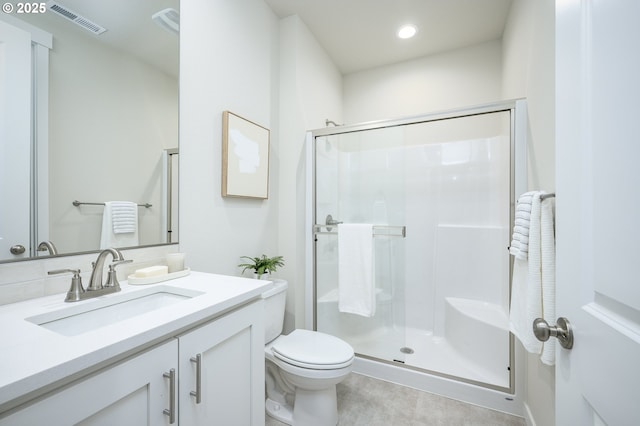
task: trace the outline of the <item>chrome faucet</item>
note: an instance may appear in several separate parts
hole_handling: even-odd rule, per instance
[[[48,251],[50,256],[51,255],[57,255],[58,253],[57,249],[53,243],[54,242],[48,241],[41,241],[37,248],[37,251]]]
[[[118,250],[114,248],[108,248],[100,252],[95,262],[92,263],[93,268],[88,287],[87,286],[87,291],[95,291],[103,289],[103,272],[105,260],[109,254],[113,257],[114,263],[119,263],[124,261],[122,253]],[[119,285],[117,290],[114,291],[119,291]]]

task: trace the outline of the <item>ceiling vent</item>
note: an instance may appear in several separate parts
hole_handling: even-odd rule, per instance
[[[51,1],[47,3],[48,9],[69,20],[73,22],[88,31],[94,34],[98,35],[103,33],[107,31],[107,29],[95,23],[88,19],[83,17],[72,11],[68,8],[55,1]]]

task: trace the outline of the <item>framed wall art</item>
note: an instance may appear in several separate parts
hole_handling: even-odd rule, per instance
[[[228,111],[223,111],[222,168],[222,197],[238,197],[262,199],[268,199],[269,156],[270,130]]]

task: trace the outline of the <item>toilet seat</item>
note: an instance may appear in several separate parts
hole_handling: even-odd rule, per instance
[[[307,330],[297,329],[288,335],[279,337],[274,343],[271,348],[273,355],[280,360],[284,362],[298,367],[317,370],[325,370],[338,369],[350,366],[354,358],[354,352],[351,346],[339,338],[319,332]]]

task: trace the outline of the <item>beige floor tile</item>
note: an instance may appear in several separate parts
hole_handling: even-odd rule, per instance
[[[462,402],[353,373],[337,386],[339,426],[421,426],[425,425],[444,426],[526,426],[523,418],[468,404]],[[266,416],[266,426],[281,426],[285,424]]]

